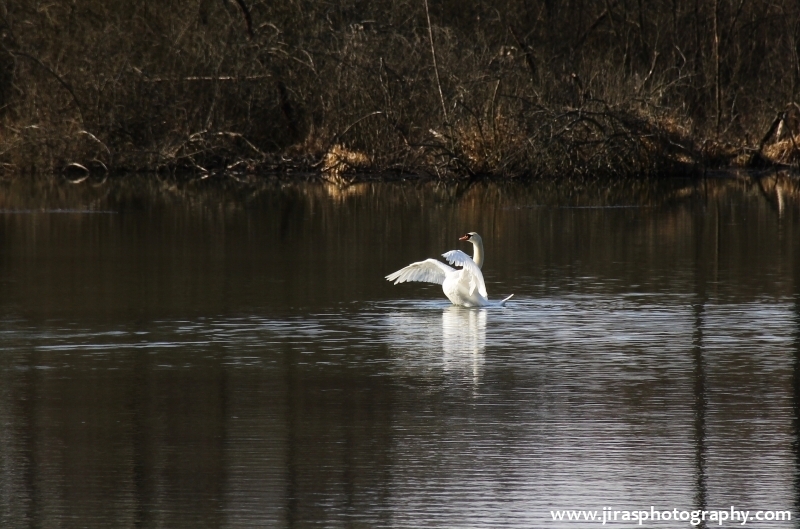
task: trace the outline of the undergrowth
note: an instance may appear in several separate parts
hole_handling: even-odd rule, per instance
[[[313,172],[344,183],[357,171],[426,174],[447,178],[545,176],[619,176],[675,174],[731,165],[798,164],[800,112],[795,104],[800,84],[800,5],[794,0],[777,0],[766,5],[735,0],[661,0],[631,4],[624,2],[502,0],[494,3],[416,0],[315,2],[298,0],[194,0],[153,2],[8,0],[0,2],[0,171],[7,175],[58,172],[78,179],[90,174],[136,171],[162,171],[199,177],[250,177],[266,172]]]

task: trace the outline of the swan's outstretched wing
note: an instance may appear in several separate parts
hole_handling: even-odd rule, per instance
[[[440,284],[444,282],[447,273],[455,270],[440,261],[433,259],[426,259],[428,260],[413,263],[393,273],[386,276],[387,280],[392,281],[396,284],[406,282],[426,282]]]
[[[481,270],[469,256],[460,250],[452,250],[442,255],[450,263],[456,266],[462,266],[464,271],[469,275],[470,296],[477,287],[479,293],[485,298],[488,298],[483,276]]]

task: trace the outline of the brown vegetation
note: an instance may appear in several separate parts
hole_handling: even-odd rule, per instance
[[[18,0],[0,3],[0,173],[66,172],[76,178],[95,173],[160,170],[206,177],[223,175],[246,179],[267,171],[319,172],[336,181],[353,171],[388,171],[453,176],[555,176],[672,174],[709,166],[799,164],[800,129],[795,102],[800,101],[800,6],[795,0],[765,3],[736,0],[661,0],[642,2],[572,0],[567,2],[507,0],[489,3],[422,0],[313,2],[304,0],[62,1]]]

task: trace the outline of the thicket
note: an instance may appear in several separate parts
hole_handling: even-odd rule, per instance
[[[796,162],[800,113],[795,105],[800,87],[800,3],[795,0],[572,0],[564,1],[346,0],[335,2],[308,0],[0,0],[0,166],[4,174],[65,171],[74,173],[155,170],[240,177],[266,171],[321,171],[340,179],[347,169],[445,175],[616,175],[663,174],[734,163]]]

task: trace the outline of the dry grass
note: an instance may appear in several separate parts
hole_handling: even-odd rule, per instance
[[[795,165],[800,163],[800,135],[796,135],[773,143],[764,147],[762,152],[765,157],[773,163],[785,165]]]
[[[350,183],[346,174],[362,170],[368,170],[372,165],[370,158],[365,153],[351,150],[337,144],[332,147],[323,157],[321,170],[323,177],[327,180],[335,183],[344,184]]]

